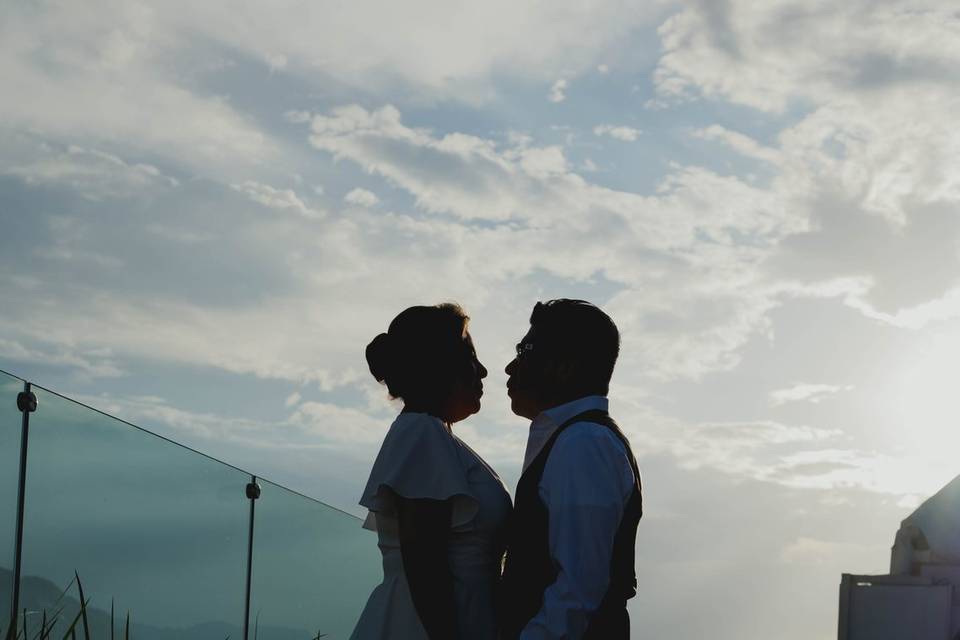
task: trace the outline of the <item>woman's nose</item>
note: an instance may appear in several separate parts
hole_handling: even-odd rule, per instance
[[[505,373],[509,376],[513,375],[513,371],[515,370],[516,364],[516,358],[515,358],[509,362],[504,369]]]

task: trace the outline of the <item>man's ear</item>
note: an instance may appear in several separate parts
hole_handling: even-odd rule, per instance
[[[574,378],[576,371],[576,365],[570,361],[565,360],[559,362],[557,366],[557,377],[560,382],[564,384],[568,383]]]
[[[574,378],[576,371],[576,367],[575,363],[569,360],[552,358],[546,362],[543,368],[544,376],[549,379],[551,383],[563,386]]]

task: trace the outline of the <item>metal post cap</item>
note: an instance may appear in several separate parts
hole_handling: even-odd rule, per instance
[[[17,398],[17,407],[20,412],[30,413],[36,411],[38,406],[38,401],[36,395],[32,392],[29,391],[19,392]]]
[[[259,498],[261,494],[261,487],[255,482],[251,482],[246,485],[246,496],[248,499],[255,500]]]

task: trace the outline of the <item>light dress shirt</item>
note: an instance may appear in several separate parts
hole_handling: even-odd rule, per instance
[[[521,640],[580,639],[586,630],[590,614],[598,608],[609,586],[609,574],[614,538],[620,524],[626,504],[634,488],[634,475],[622,442],[605,426],[579,421],[571,425],[559,435],[547,460],[537,491],[549,514],[549,552],[559,571],[556,581],[546,589],[542,607],[521,632]],[[525,471],[558,427],[569,419],[585,411],[608,409],[608,399],[602,396],[589,396],[543,411],[531,423],[523,467]]]

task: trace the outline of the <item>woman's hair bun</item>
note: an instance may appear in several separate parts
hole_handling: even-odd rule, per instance
[[[392,320],[387,331],[376,336],[366,348],[366,358],[370,372],[377,381],[385,384],[391,398],[422,407],[436,407],[445,402],[454,379],[460,373],[460,366],[465,358],[464,338],[468,317],[458,305],[450,303],[432,306],[415,306],[405,309]]]
[[[368,345],[365,352],[366,358],[370,372],[378,382],[383,382],[388,376],[394,361],[394,353],[391,337],[386,333],[379,333]]]

